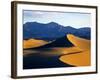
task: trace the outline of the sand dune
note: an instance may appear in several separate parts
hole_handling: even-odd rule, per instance
[[[91,64],[91,62],[90,57],[91,59],[90,54],[90,40],[88,40],[81,38],[75,36],[71,34],[68,34],[67,37],[71,43],[73,43],[74,46],[72,47],[61,47],[51,48],[50,50],[46,49],[48,50],[39,51],[35,51],[35,53],[33,49],[33,51],[29,51],[24,54],[40,53],[42,53],[43,56],[43,54],[49,56],[60,55],[59,60],[63,62],[64,63],[73,65],[78,66],[90,66]],[[48,44],[53,42],[47,42],[42,40],[30,39],[28,40],[24,40],[23,43],[24,49],[32,48],[37,47],[38,47]]]
[[[89,50],[90,48],[90,40],[88,40],[81,38],[75,36],[71,34],[68,34],[67,37],[71,43],[72,43],[77,47],[78,47],[83,50]]]
[[[90,56],[90,51],[88,50],[89,51],[84,51],[79,53],[75,53],[74,55],[74,53],[69,55],[64,55],[59,58],[61,61],[67,64],[69,64],[77,66],[90,66],[91,65]]]
[[[28,39],[30,40],[23,40],[23,47],[24,49],[37,47],[42,46],[46,44],[48,44],[48,42],[46,41],[33,39]]]
[[[90,41],[82,38],[77,37],[71,34],[68,34],[67,37],[70,41],[71,42],[77,47],[75,48],[78,48],[82,51],[80,52],[75,52],[75,50],[72,51],[71,47],[70,49],[68,50],[74,52],[70,54],[68,54],[68,53],[64,55],[62,55],[59,59],[63,62],[67,64],[69,64],[77,66],[90,66],[91,65],[90,54]]]

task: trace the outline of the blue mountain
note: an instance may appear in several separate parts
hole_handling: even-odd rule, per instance
[[[46,24],[35,22],[28,22],[24,24],[23,25],[23,39],[25,40],[31,38],[40,39],[49,41],[54,40],[56,40],[65,36],[68,34],[73,34],[79,37],[85,38],[86,39],[90,39],[91,38],[90,33],[91,35],[91,29],[88,27],[81,28],[77,29],[70,26],[64,26],[54,22],[51,22]]]

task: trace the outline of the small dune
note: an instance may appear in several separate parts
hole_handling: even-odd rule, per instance
[[[34,39],[30,39],[28,40],[23,40],[23,47],[24,49],[31,48],[39,47],[44,45],[48,43],[47,41],[39,40]]]
[[[70,42],[73,43],[74,46],[78,47],[84,51],[85,50],[89,50],[90,48],[90,40],[85,39],[77,37],[71,34],[68,34],[67,37]]]

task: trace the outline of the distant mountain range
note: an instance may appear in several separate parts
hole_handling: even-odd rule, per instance
[[[55,40],[61,38],[62,38],[68,34],[73,34],[77,36],[82,38],[89,39],[91,38],[90,33],[91,35],[91,29],[88,27],[87,27],[76,29],[70,26],[64,26],[54,22],[49,22],[51,23],[46,24],[35,22],[28,22],[24,24],[23,25],[23,39],[26,40],[31,38],[45,40],[50,41]]]

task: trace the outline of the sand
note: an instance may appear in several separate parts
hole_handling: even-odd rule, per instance
[[[25,49],[38,47],[42,46],[46,44],[48,44],[48,42],[46,41],[33,39],[28,39],[30,40],[24,40],[23,43],[23,48]]]
[[[89,50],[90,48],[90,40],[85,39],[77,37],[71,34],[68,34],[67,37],[71,43],[72,43],[77,47],[84,51],[85,50]]]
[[[76,66],[90,66],[91,64],[91,59],[90,55],[91,57],[90,50],[91,46],[90,48],[91,44],[90,46],[90,40],[85,40],[87,39],[80,38],[71,34],[69,34],[65,37],[68,38],[68,40],[75,46],[71,47],[60,47],[52,48],[49,50],[45,50],[41,51],[41,53],[46,55],[49,56],[60,55],[59,60],[64,63]],[[43,40],[29,39],[30,40],[25,40],[23,41],[23,45],[24,49],[32,48],[37,47],[39,47],[50,43],[51,42],[47,42]],[[26,51],[24,55],[27,54],[32,54],[38,52],[37,53],[39,52],[40,54],[40,51],[35,51],[37,52],[32,51]]]
[[[88,50],[89,51],[84,51],[79,53],[75,53],[74,55],[74,53],[69,55],[64,55],[59,58],[61,61],[67,64],[70,64],[76,66],[90,66],[91,65],[90,62],[91,64],[90,57],[90,51]]]
[[[76,47],[67,47],[69,48],[63,47],[59,47],[61,48],[54,48],[51,50],[56,50],[58,52],[62,55],[66,54],[77,53],[82,51],[80,48]]]
[[[81,50],[81,52],[74,52],[75,50],[74,51],[73,49],[73,53],[69,54],[68,53],[64,55],[62,55],[59,59],[63,62],[67,64],[70,64],[76,66],[90,66],[91,64],[91,59],[90,55],[91,57],[90,52],[90,41],[82,38],[77,37],[71,34],[70,34],[66,36],[68,37],[67,38],[71,41],[69,42],[72,42],[74,46],[75,46]],[[71,47],[69,51],[72,51]]]

